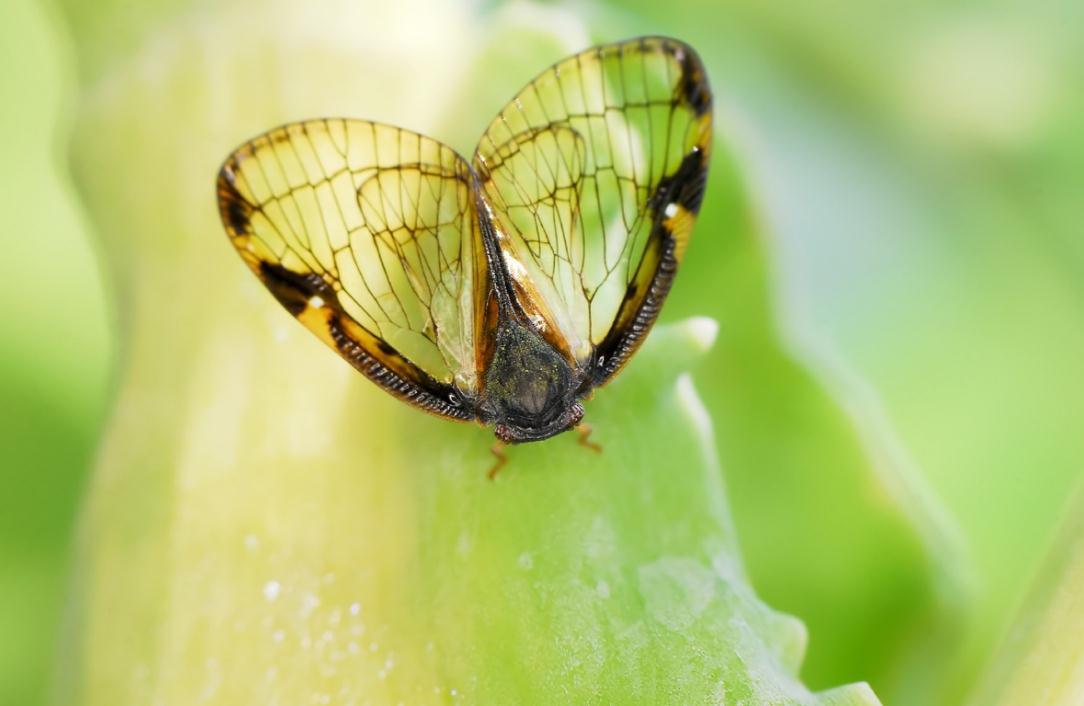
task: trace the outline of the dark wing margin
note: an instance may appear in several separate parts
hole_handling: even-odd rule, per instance
[[[662,181],[655,191],[650,206],[652,230],[633,281],[629,285],[609,333],[596,347],[595,364],[592,371],[592,385],[602,386],[616,375],[638,349],[658,317],[663,303],[670,289],[690,238],[705,190],[710,145],[695,148],[684,157],[677,171]]]
[[[657,317],[685,251],[703,196],[711,147],[712,99],[704,66],[693,48],[679,41],[657,36],[595,47],[561,61],[535,78],[501,111],[481,139],[473,163],[501,234],[500,245],[523,308],[548,338],[555,340],[584,374],[586,388],[606,384],[639,348]]]
[[[399,398],[432,413],[460,420],[474,419],[481,312],[476,302],[484,298],[488,277],[477,228],[469,165],[449,147],[406,130],[364,121],[328,119],[296,123],[277,128],[242,145],[224,162],[216,182],[219,210],[226,231],[245,263],[289,312],[369,379]]]

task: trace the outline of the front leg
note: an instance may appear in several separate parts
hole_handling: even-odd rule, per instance
[[[589,438],[593,430],[590,424],[585,423],[581,423],[575,426],[578,436],[578,443],[583,446],[597,453],[601,453],[602,447],[598,444],[590,440]]]
[[[494,465],[487,471],[487,476],[490,481],[494,481],[499,470],[507,463],[507,457],[505,451],[507,444],[498,439],[491,448],[490,451],[496,458]]]

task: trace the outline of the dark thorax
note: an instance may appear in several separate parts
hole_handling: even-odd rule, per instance
[[[575,373],[563,356],[529,326],[510,318],[501,321],[496,331],[493,357],[486,371],[482,404],[483,421],[495,425],[495,434],[503,441],[513,443],[546,439],[575,426],[583,416],[583,409],[577,399]]]

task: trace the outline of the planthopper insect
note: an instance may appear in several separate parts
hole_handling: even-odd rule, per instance
[[[399,398],[436,415],[493,426],[497,438],[506,444],[542,440],[578,426],[584,412],[581,401],[616,375],[640,346],[658,315],[686,249],[704,191],[711,144],[712,99],[704,68],[693,48],[671,38],[647,37],[596,47],[560,61],[530,81],[490,123],[470,162],[440,142],[397,127],[354,119],[320,119],[284,125],[241,145],[223,164],[217,180],[217,201],[226,233],[246,263],[284,307],[369,379]]]

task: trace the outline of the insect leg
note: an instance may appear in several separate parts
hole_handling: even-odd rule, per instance
[[[489,451],[497,458],[494,464],[488,471],[487,476],[490,481],[494,480],[499,471],[507,462],[507,457],[505,453],[505,449],[507,445],[503,441],[497,440]]]
[[[578,444],[598,453],[602,453],[602,447],[589,439],[592,432],[592,427],[586,423],[581,423],[575,426],[578,436]]]

